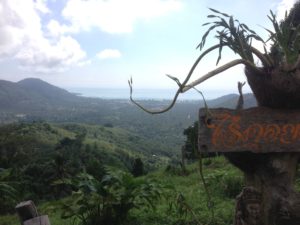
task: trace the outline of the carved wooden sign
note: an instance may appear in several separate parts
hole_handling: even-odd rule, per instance
[[[199,131],[198,136],[199,150],[202,152],[233,152],[250,151],[258,153],[277,152],[300,152],[300,110],[277,110],[261,107],[257,107],[238,111],[223,108],[213,109],[209,109],[209,112],[205,109],[200,109],[199,116]]]

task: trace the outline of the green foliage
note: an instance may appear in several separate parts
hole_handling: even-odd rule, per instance
[[[228,198],[235,198],[240,192],[244,184],[242,176],[233,171],[227,171],[223,169],[216,169],[212,172],[214,173],[207,174],[205,175],[205,179],[208,183],[209,187],[209,189],[218,190],[217,192],[221,195]]]
[[[184,195],[182,194],[184,193],[178,193],[176,196],[176,197],[175,201],[171,201],[169,207],[170,205],[170,211],[171,211],[173,207],[175,211],[178,215],[175,222],[176,225],[188,225],[190,224],[201,225],[201,224],[198,220],[197,216],[195,212],[189,204]],[[191,218],[193,219],[188,219]]]
[[[180,176],[185,175],[189,172],[187,171],[183,171],[183,169],[178,166],[177,164],[177,166],[173,164],[170,164],[166,166],[165,171],[166,174],[175,175]]]
[[[299,3],[298,4],[298,10],[294,6],[294,11],[292,10],[288,18],[287,13],[284,20],[280,23],[277,22],[275,14],[271,11],[269,18],[273,25],[274,31],[267,30],[270,34],[270,40],[272,40],[272,52],[275,59],[277,63],[286,64],[294,67],[297,62],[299,57],[300,47],[300,26],[299,22],[295,23],[293,19],[292,19],[299,10],[300,12]],[[293,69],[292,67],[288,69]],[[276,52],[276,55],[273,54]]]
[[[85,173],[80,174],[74,179],[70,180],[66,183],[72,184],[77,189],[68,200],[64,202],[61,209],[63,209],[62,218],[76,218],[77,224],[83,225],[106,224],[112,224],[116,225],[121,224],[125,224],[128,218],[128,214],[131,209],[136,208],[140,209],[144,207],[155,209],[155,202],[160,199],[162,192],[162,187],[157,182],[150,180],[135,179],[129,174],[121,171],[107,170],[107,173],[100,182],[91,176]]]
[[[252,41],[253,38],[264,43],[263,39],[254,32],[253,30],[249,29],[247,25],[240,22],[229,15],[210,8],[213,14],[206,16],[209,18],[217,19],[216,21],[210,22],[203,24],[203,26],[211,25],[203,36],[201,41],[198,46],[201,51],[205,44],[206,39],[210,32],[218,28],[222,29],[216,31],[217,35],[216,36],[220,43],[219,52],[219,56],[216,64],[218,64],[221,58],[222,48],[227,45],[232,51],[240,55],[241,58],[249,61],[253,63],[254,61],[251,49]]]
[[[164,188],[161,193],[161,201],[155,202],[156,210],[149,210],[144,204],[137,208],[131,208],[128,213],[126,225],[173,225],[177,224],[186,225],[196,225],[198,220],[202,224],[225,225],[233,224],[233,216],[235,204],[235,192],[239,193],[241,189],[237,188],[237,184],[241,187],[239,183],[242,182],[242,173],[231,165],[222,157],[215,157],[210,159],[203,159],[210,162],[206,165],[204,163],[204,174],[212,197],[213,207],[215,214],[213,223],[211,223],[211,215],[207,205],[207,197],[203,185],[199,179],[198,169],[196,164],[190,164],[186,166],[190,172],[187,176],[183,176],[171,173],[167,173],[163,170],[159,170],[149,173],[143,177],[138,178],[134,178],[129,175],[134,181],[147,180],[159,180],[160,186],[167,187],[174,187],[172,188]],[[50,201],[45,204],[38,204],[39,212],[48,214],[52,225],[60,225],[65,224],[67,225],[79,223],[80,219],[61,219],[62,210],[51,212],[49,209],[55,205],[71,202],[69,205],[76,200],[71,200],[67,197],[58,201]],[[19,223],[16,216],[0,216],[0,224],[9,225],[18,225]],[[89,178],[81,178],[82,189],[75,188],[74,192],[92,189],[91,187],[84,188],[95,181],[89,181]],[[236,190],[229,195],[223,188],[228,186],[227,190],[233,189]],[[109,189],[109,192],[117,193],[121,190],[117,188],[112,190]],[[92,198],[87,190],[85,195],[88,199]],[[299,189],[299,179],[297,179],[297,186]],[[97,178],[96,183],[102,183]],[[112,181],[105,184],[115,184]],[[233,185],[231,179],[235,181]],[[123,194],[117,196],[124,196]],[[182,197],[179,197],[181,193]]]
[[[11,170],[5,169],[0,168],[0,214],[1,214],[13,211],[14,209],[14,207],[12,207],[16,204],[18,197],[18,193],[15,187],[14,186],[16,185],[15,182],[12,182],[8,180],[11,172]]]
[[[68,196],[72,190],[69,186],[65,185],[63,182],[55,183],[57,181],[62,181],[76,175],[85,170],[97,179],[101,180],[105,172],[103,166],[113,166],[130,172],[132,168],[132,161],[137,158],[143,159],[144,171],[148,171],[157,167],[168,159],[160,156],[153,156],[151,142],[129,132],[119,128],[108,128],[101,126],[77,124],[50,124],[43,122],[29,123],[12,124],[0,127],[0,165],[6,170],[11,172],[4,182],[10,182],[18,181],[20,185],[14,185],[21,199],[32,199],[37,203],[42,200],[48,200],[57,199]],[[4,201],[10,206],[3,209],[13,209],[15,203],[11,201]]]
[[[277,63],[285,63],[292,65],[297,62],[299,54],[300,48],[300,24],[294,24],[293,21],[289,20],[288,19],[287,13],[284,20],[280,23],[278,22],[274,13],[270,10],[270,15],[268,17],[272,23],[274,30],[274,32],[267,29],[270,35],[270,40],[272,40],[272,49],[273,57]],[[276,55],[273,54],[276,52]]]

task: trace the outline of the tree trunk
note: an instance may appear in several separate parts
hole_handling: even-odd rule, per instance
[[[300,158],[300,153],[286,152],[288,153],[275,153],[259,154],[248,152],[230,153],[225,154],[231,163],[240,168],[245,173],[246,186],[251,188],[245,188],[242,193],[238,196],[235,220],[235,225],[300,225],[300,194],[296,192],[294,188],[297,165]],[[292,74],[283,74],[279,71],[266,71],[265,75],[257,74],[252,71],[247,67],[245,72],[250,86],[257,100],[259,106],[264,106],[272,108],[289,109],[300,109],[300,72],[297,71]]]

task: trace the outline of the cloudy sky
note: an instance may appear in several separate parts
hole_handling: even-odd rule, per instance
[[[293,5],[294,0],[216,0],[212,1],[206,0],[0,0],[0,79],[16,81],[29,77],[39,78],[61,87],[74,87],[127,88],[127,81],[132,75],[135,88],[174,88],[176,85],[164,75],[170,74],[182,80],[200,52],[195,49],[206,29],[201,25],[209,20],[205,17],[210,13],[208,7],[214,8],[232,15],[248,25],[264,38],[269,37],[263,27],[272,28],[267,18],[270,8],[280,17]],[[243,67],[239,66],[200,85],[200,90],[236,90],[236,81],[244,81]],[[217,56],[217,52],[208,56],[199,66],[192,79],[196,78],[215,68],[215,64]],[[221,61],[220,66],[237,57],[229,52],[225,52]],[[207,42],[207,46],[218,43],[211,37]]]

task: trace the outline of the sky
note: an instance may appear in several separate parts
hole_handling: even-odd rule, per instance
[[[213,8],[231,15],[246,24],[264,38],[268,39],[268,34],[264,28],[272,28],[271,24],[267,17],[269,10],[274,11],[280,19],[293,4],[295,0],[216,0],[212,1],[206,0],[0,0],[0,79],[15,81],[30,77],[39,78],[57,86],[65,88],[128,88],[127,80],[132,76],[134,88],[161,89],[176,88],[176,83],[164,75],[169,74],[178,78],[183,81],[195,59],[202,53],[196,48],[207,28],[201,25],[209,20],[206,16],[211,13],[208,8]],[[231,92],[237,92],[237,81],[246,81],[243,71],[243,66],[237,66],[199,85],[198,89],[202,91],[210,90],[227,90]],[[209,55],[200,63],[191,80],[195,79],[216,68],[217,50]],[[239,57],[225,49],[219,66]],[[212,34],[206,42],[206,47],[219,43]],[[254,47],[263,48],[254,42]]]

